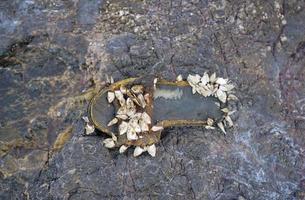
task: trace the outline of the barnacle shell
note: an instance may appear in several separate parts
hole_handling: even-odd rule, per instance
[[[109,77],[106,73],[106,82],[110,84],[113,84],[114,82],[114,80],[112,76]]]
[[[127,106],[125,105],[121,107],[120,107],[117,112],[118,115],[126,115],[127,113]]]
[[[149,131],[149,127],[147,123],[145,121],[141,119],[140,121],[139,119],[139,125],[141,129],[142,133],[143,132]]]
[[[127,106],[126,114],[129,116],[133,116],[136,112],[136,108],[133,101],[132,101],[129,97],[126,102],[126,108]]]
[[[137,146],[134,151],[133,156],[136,157],[142,154],[145,150],[142,148],[138,146]]]
[[[216,104],[219,108],[220,107],[220,103],[219,102],[215,102],[215,106]]]
[[[142,108],[145,108],[146,104],[144,97],[142,94],[138,94],[138,96],[137,97]]]
[[[196,92],[196,90],[193,86],[192,88],[192,93],[195,94]]]
[[[176,81],[182,81],[183,79],[181,74],[179,74],[176,79]]]
[[[187,80],[190,84],[195,84],[199,83],[201,78],[200,75],[196,74],[197,75],[188,75]]]
[[[228,79],[221,78],[217,78],[216,83],[220,85],[223,85],[227,83],[228,81]]]
[[[125,152],[128,148],[128,146],[124,145],[122,145],[119,149],[119,153],[121,153],[121,154]]]
[[[149,93],[146,93],[144,96],[144,98],[147,104],[151,103],[150,102],[150,98],[148,97],[150,97]]]
[[[207,125],[207,126],[204,127],[207,129],[215,129],[215,127]]]
[[[150,129],[154,132],[159,131],[165,129],[161,126],[154,126]]]
[[[108,138],[104,140],[103,143],[106,148],[111,148],[115,147],[115,143],[112,138]]]
[[[153,157],[155,157],[156,153],[156,148],[155,144],[153,144],[151,145],[146,147],[148,153]]]
[[[119,126],[119,134],[122,135],[126,133],[128,129],[128,123],[124,121],[122,121],[122,122]]]
[[[111,132],[112,138],[112,140],[115,142],[117,142],[117,137],[112,133]]]
[[[109,92],[108,91],[107,96],[108,103],[112,103],[115,98],[115,94],[113,92]]]
[[[124,114],[120,114],[116,115],[116,119],[117,118],[124,120],[128,119],[128,116]]]
[[[224,103],[226,102],[227,96],[225,92],[221,90],[217,90],[217,92],[216,93],[219,100]]]
[[[151,124],[151,117],[145,112],[143,112],[141,116],[141,117],[144,121],[145,122],[148,124]]]
[[[123,93],[121,94],[126,94],[128,90],[125,86],[120,86],[120,91]]]
[[[209,82],[209,75],[206,73],[205,72],[201,79],[201,83],[205,85]]]
[[[135,106],[133,101],[129,98],[127,98],[126,103],[127,109],[134,108]]]
[[[156,85],[158,81],[158,78],[154,78],[153,82],[154,86],[155,89],[156,87]]]
[[[225,135],[226,133],[224,126],[222,122],[217,123],[218,126]]]
[[[95,129],[93,125],[90,125],[88,122],[85,127],[85,134],[88,135],[94,132]]]
[[[118,119],[117,118],[113,118],[107,125],[107,126],[111,126],[117,123],[118,121]]]
[[[230,116],[226,116],[225,119],[225,120],[228,124],[229,127],[232,127],[234,124]]]
[[[87,123],[89,123],[89,118],[87,116],[83,116],[82,119]]]
[[[225,113],[228,113],[229,111],[229,109],[227,108],[222,108],[224,109],[220,109]]]
[[[125,104],[125,100],[123,94],[120,90],[116,90],[115,92],[115,96],[118,100],[121,106],[123,106]]]
[[[131,127],[129,127],[127,131],[127,139],[131,141],[132,140],[137,140],[138,138],[138,137],[135,130]]]
[[[235,95],[231,94],[228,95],[228,100],[238,100],[238,99]]]
[[[227,84],[225,85],[226,91],[230,91],[234,89],[236,87],[232,84]]]
[[[216,80],[216,73],[213,73],[210,77],[209,81],[212,83],[214,83]]]
[[[131,91],[135,94],[143,93],[144,90],[144,86],[142,85],[135,85],[131,87]]]
[[[207,90],[203,88],[198,88],[197,92],[205,97],[207,97],[211,95],[213,93],[209,90]]]
[[[214,122],[214,120],[210,118],[207,119],[207,124],[208,126],[212,126]]]

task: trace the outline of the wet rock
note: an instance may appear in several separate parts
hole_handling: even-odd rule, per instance
[[[0,1],[0,194],[0,199],[197,199],[300,199],[304,198],[304,104],[304,3],[300,1],[197,1],[108,1],[22,1]],[[178,74],[201,73],[205,71],[214,72],[235,82],[239,101],[228,106],[237,111],[232,117],[236,126],[228,130],[225,137],[221,132],[188,127],[165,129],[162,140],[159,144],[156,157],[152,158],[146,154],[138,158],[133,158],[131,149],[125,155],[104,148],[100,142],[105,138],[101,132],[89,137],[84,135],[82,116],[86,115],[87,102],[86,95],[79,95],[91,85],[101,85],[105,79],[105,74],[111,75],[117,80],[128,77],[152,74],[174,80]]]

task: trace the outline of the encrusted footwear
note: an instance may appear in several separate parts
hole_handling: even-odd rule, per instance
[[[92,125],[97,129],[111,136],[103,142],[107,148],[119,147],[119,153],[125,152],[128,147],[135,146],[134,156],[138,156],[147,151],[150,155],[155,156],[156,152],[156,148],[155,144],[160,141],[161,133],[164,128],[174,126],[202,126],[208,129],[215,129],[216,124],[225,134],[225,125],[233,127],[233,123],[229,115],[230,111],[226,107],[227,101],[237,99],[233,93],[234,85],[227,79],[217,78],[215,73],[210,76],[205,72],[203,76],[197,75],[189,75],[186,81],[182,79],[181,75],[177,76],[177,81],[171,82],[155,78],[149,82],[144,77],[140,78],[130,78],[113,83],[109,86],[101,90],[98,94],[93,97],[89,106],[89,117],[90,121],[86,128],[92,132]]]

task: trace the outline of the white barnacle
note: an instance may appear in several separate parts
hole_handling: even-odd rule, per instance
[[[221,78],[217,78],[216,83],[220,85],[222,85],[227,84],[228,80],[228,79]]]
[[[122,94],[126,94],[128,90],[125,86],[121,85],[120,88],[120,92],[121,90]]]
[[[225,112],[223,113],[228,113],[229,111],[229,109],[227,108],[222,108],[221,111]]]
[[[205,127],[206,129],[210,129],[214,130],[215,128],[215,127],[207,125]]]
[[[136,113],[132,116],[133,121],[134,120],[139,120],[141,118],[142,114],[143,113],[138,112]]]
[[[215,83],[216,79],[216,73],[213,73],[210,77],[209,81],[212,83]]]
[[[141,115],[141,117],[145,123],[150,124],[151,124],[151,117],[145,112],[144,111]]]
[[[232,127],[234,124],[230,116],[228,114],[225,118],[226,123],[227,122],[229,127]]]
[[[126,103],[127,109],[135,108],[134,102],[133,102],[131,98],[127,98]]]
[[[137,103],[135,104],[142,107],[138,98],[137,97],[133,97],[132,100],[135,102],[133,103]]]
[[[107,96],[108,103],[112,103],[115,98],[115,96],[114,92],[109,92],[108,91]]]
[[[131,87],[131,91],[135,94],[143,93],[144,90],[144,86],[142,85],[135,85]]]
[[[118,100],[121,106],[123,106],[125,103],[125,99],[123,93],[119,90],[117,90],[113,93],[115,93],[115,96]]]
[[[216,94],[218,98],[221,102],[225,103],[227,98],[226,92],[225,92],[221,90],[217,90]]]
[[[154,89],[156,89],[156,85],[158,81],[158,78],[154,78],[153,82],[154,86]]]
[[[192,88],[192,94],[195,94],[196,92],[196,90],[193,86]]]
[[[226,133],[224,126],[222,122],[218,122],[217,125],[221,130],[225,135]]]
[[[128,116],[124,114],[118,114],[117,113],[116,118],[124,120],[127,120],[128,118]]]
[[[137,97],[142,108],[145,108],[146,104],[144,97],[142,94],[138,94],[138,96]]]
[[[108,138],[104,140],[103,143],[106,148],[114,148],[115,147],[115,143],[112,138]]]
[[[204,85],[206,85],[209,81],[209,75],[205,72],[201,79],[201,83]]]
[[[88,135],[89,135],[94,132],[95,129],[93,125],[90,125],[88,122],[85,127],[85,134]]]
[[[142,132],[145,132],[149,131],[149,126],[148,125],[144,120],[140,119],[139,121],[139,125],[141,129]]]
[[[119,149],[119,153],[121,153],[121,154],[125,152],[128,148],[128,146],[124,145],[122,145]]]
[[[113,118],[107,125],[107,126],[111,126],[117,123],[118,121],[118,119],[117,118]]]
[[[153,144],[151,145],[146,147],[147,152],[153,157],[155,157],[156,153],[156,148],[155,144]]]
[[[136,112],[136,107],[132,107],[132,108],[127,109],[127,113],[126,114],[130,117],[132,117]]]
[[[117,112],[118,115],[126,115],[128,110],[127,111],[127,107],[125,104],[124,106],[120,107]]]
[[[112,139],[114,142],[117,142],[117,138],[115,134],[113,133],[111,133]]]
[[[176,79],[176,81],[180,82],[181,80],[182,82],[183,78],[181,74],[179,74]]]
[[[89,118],[87,116],[83,116],[82,119],[87,123],[89,123]]]
[[[205,88],[212,91],[216,88],[218,87],[216,87],[212,84],[210,84],[208,83]]]
[[[128,123],[124,121],[122,121],[122,122],[119,126],[119,134],[122,135],[126,133],[128,129]]]
[[[238,99],[235,95],[231,94],[228,95],[228,100],[238,100]]]
[[[136,133],[141,133],[141,128],[138,122],[135,123],[130,125],[134,128],[134,129]]]
[[[231,115],[235,113],[237,111],[235,110],[231,111],[230,112],[229,110],[228,115]]]
[[[140,155],[144,152],[146,151],[142,148],[138,146],[137,146],[134,151],[133,156],[136,157]]]
[[[133,140],[137,140],[138,139],[138,135],[137,135],[135,130],[131,127],[129,127],[127,131],[127,139],[131,141]]]
[[[212,126],[214,122],[214,120],[210,118],[207,119],[207,124],[208,126]]]
[[[211,90],[209,90],[202,88],[197,88],[197,92],[205,97],[207,97],[211,95],[212,94]]]
[[[226,88],[226,91],[230,91],[234,89],[236,87],[232,84],[227,84],[223,86]]]
[[[228,91],[226,87],[225,86],[227,85],[220,85],[219,88],[219,90],[221,90],[225,92]]]
[[[164,129],[162,126],[154,126],[150,129],[154,132],[160,131]]]
[[[111,79],[106,73],[105,77],[106,79],[106,83],[112,84],[111,83]],[[113,78],[112,77],[112,79],[113,79]]]
[[[199,83],[201,78],[200,75],[196,74],[197,75],[188,75],[187,80],[188,81],[190,85],[195,85]]]

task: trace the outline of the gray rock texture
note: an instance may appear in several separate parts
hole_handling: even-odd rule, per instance
[[[0,8],[0,199],[185,199],[252,199],[256,200],[275,199],[305,199],[305,20],[305,3],[301,0],[256,0],[188,0],[126,0],[122,1],[80,0],[1,0]],[[239,101],[228,106],[236,111],[232,117],[236,125],[225,136],[220,132],[191,127],[165,129],[162,141],[158,145],[157,157],[152,158],[146,154],[138,158],[133,158],[131,150],[122,155],[103,147],[101,141],[106,137],[101,134],[88,137],[83,135],[84,123],[80,117],[85,116],[88,103],[82,93],[95,85],[103,85],[106,74],[111,75],[117,80],[140,75],[157,75],[173,81],[178,74],[200,73],[205,71],[214,72],[221,76],[227,77],[236,83]]]

